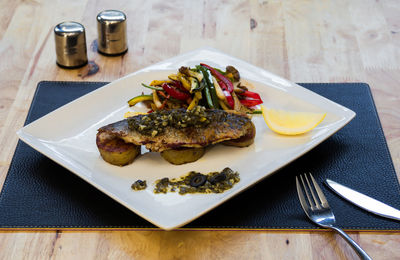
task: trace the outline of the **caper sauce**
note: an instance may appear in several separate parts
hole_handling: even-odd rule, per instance
[[[179,129],[189,127],[205,127],[211,122],[211,118],[207,114],[205,108],[201,106],[198,106],[188,111],[185,109],[177,109],[172,113],[168,110],[162,110],[147,114],[128,118],[128,124],[130,129],[139,131],[141,133],[146,135],[150,135],[153,137],[163,132],[164,129],[168,126]]]
[[[182,195],[189,193],[221,193],[232,188],[234,185],[240,181],[239,173],[234,171],[227,167],[220,172],[211,172],[207,174],[202,174],[198,172],[192,171],[178,179],[174,179],[164,178],[156,180],[155,184],[154,193],[158,193],[177,192]]]
[[[136,191],[141,190],[143,190],[147,188],[147,184],[146,180],[142,181],[144,180],[138,180],[132,184],[131,187],[132,189]]]

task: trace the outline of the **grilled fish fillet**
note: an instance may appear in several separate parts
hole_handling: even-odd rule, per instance
[[[200,116],[192,113],[188,115],[185,109],[175,109],[161,112],[156,112],[146,115],[139,115],[110,124],[100,128],[97,135],[112,136],[122,139],[128,143],[132,143],[136,145],[144,145],[149,150],[155,152],[161,152],[166,150],[183,148],[184,147],[203,147],[229,140],[241,140],[246,139],[253,140],[255,136],[255,127],[248,115],[214,109],[200,111]],[[146,122],[153,125],[146,131],[139,131],[145,128]],[[195,118],[191,121],[200,122],[200,126],[195,123],[190,124],[191,115]],[[168,122],[169,119],[169,123],[163,123],[164,121]],[[151,114],[152,118],[148,119]],[[158,119],[159,123],[155,123]],[[154,129],[157,129],[155,134]]]

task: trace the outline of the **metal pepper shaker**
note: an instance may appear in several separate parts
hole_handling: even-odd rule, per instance
[[[123,12],[116,10],[107,10],[100,12],[97,16],[98,40],[98,52],[102,54],[109,55],[122,55],[128,50],[126,32],[126,16]]]
[[[55,26],[54,31],[55,35],[56,61],[58,65],[64,68],[75,68],[83,66],[88,63],[85,33],[85,29],[82,24],[76,22],[72,22],[63,22]]]

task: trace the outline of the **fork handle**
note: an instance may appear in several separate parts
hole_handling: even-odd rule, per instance
[[[356,252],[361,259],[366,260],[372,260],[372,259],[357,243],[346,233],[341,229],[336,227],[330,227],[334,230],[340,234],[348,243]]]

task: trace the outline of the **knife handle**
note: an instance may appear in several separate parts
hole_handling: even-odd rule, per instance
[[[366,260],[372,260],[372,259],[357,243],[346,233],[341,229],[336,227],[334,227],[332,226],[331,228],[340,234],[348,243],[356,252],[361,259]]]

